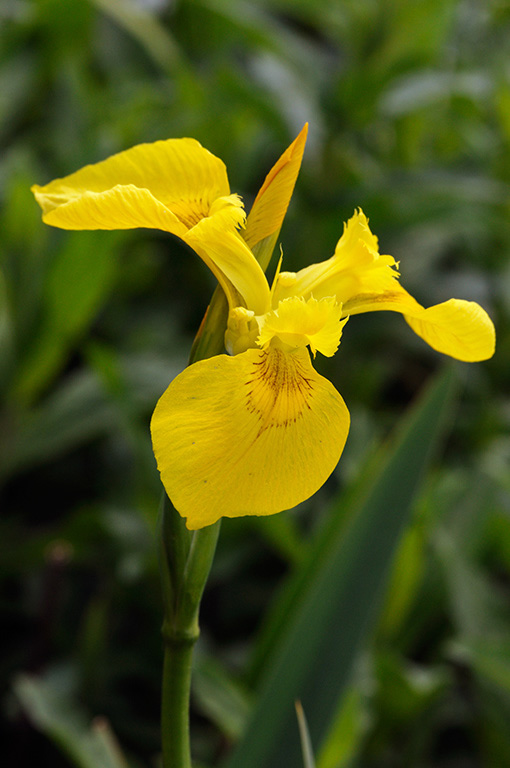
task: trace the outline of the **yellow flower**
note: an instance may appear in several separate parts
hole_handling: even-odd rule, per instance
[[[191,530],[211,524],[223,516],[268,515],[287,509],[311,496],[326,480],[340,459],[349,429],[349,413],[342,398],[331,383],[313,369],[309,351],[331,356],[336,352],[348,315],[383,309],[401,312],[414,330],[436,349],[459,359],[473,361],[489,358],[494,352],[494,325],[477,303],[453,300],[425,310],[400,286],[394,258],[379,254],[377,241],[360,210],[349,221],[331,259],[293,273],[278,271],[271,288],[252,250],[267,238],[274,238],[281,226],[300,166],[306,135],[306,127],[268,174],[246,221],[240,198],[231,194],[223,164],[192,139],[180,139],[139,146],[34,191],[48,223],[66,228],[155,227],[169,231],[186,241],[214,272],[225,292],[230,307],[225,343],[228,353],[194,363],[175,378],[156,405],[151,424],[154,450],[163,483],[171,499]]]

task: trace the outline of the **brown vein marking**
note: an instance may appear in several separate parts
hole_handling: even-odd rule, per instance
[[[312,379],[307,376],[306,368],[298,357],[278,349],[271,349],[261,353],[261,359],[254,364],[254,373],[245,383],[248,388],[246,398],[247,408],[250,413],[257,414],[261,423],[257,437],[270,427],[287,427],[300,419],[306,409],[311,409],[309,401],[314,388]]]
[[[202,198],[190,199],[184,203],[179,200],[171,200],[167,202],[167,206],[177,217],[182,224],[191,229],[203,219],[208,217],[209,213],[209,208],[206,203]]]
[[[404,302],[407,301],[407,305],[410,310],[422,307],[412,297],[403,293],[403,291],[385,291],[381,293],[371,292],[356,294],[343,304],[343,315],[348,315],[352,308],[356,309],[367,304],[389,303],[395,302],[404,307]]]

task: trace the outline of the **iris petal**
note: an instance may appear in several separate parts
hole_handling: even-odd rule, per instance
[[[201,220],[198,224],[186,233],[183,238],[199,255],[215,275],[225,291],[230,307],[245,305],[258,314],[264,313],[268,308],[270,300],[270,292],[266,277],[259,264],[236,229],[244,224],[244,210],[230,202],[237,197],[233,195],[224,200],[230,203],[218,209],[210,216]]]
[[[43,218],[46,223],[65,228],[94,229],[109,229],[126,228],[125,219],[119,211],[124,199],[129,207],[137,189],[139,193],[139,205],[145,216],[137,215],[130,227],[145,226],[168,229],[165,223],[173,219],[160,219],[165,208],[182,224],[183,230],[188,229],[209,213],[210,207],[217,198],[229,195],[230,191],[225,167],[222,161],[192,139],[183,138],[138,145],[93,165],[89,165],[70,175],[53,181],[43,187],[35,185],[32,190],[43,211]],[[106,202],[106,210],[103,217],[99,216],[97,208]],[[173,227],[169,231],[179,234]]]
[[[256,197],[248,217],[244,238],[251,249],[259,242],[280,229],[289,204],[300,168],[308,131],[308,124],[305,124],[299,135],[283,154],[267,175],[263,184]]]
[[[493,323],[486,312],[475,302],[453,299],[426,309],[396,283],[392,291],[371,294],[367,293],[354,296],[343,306],[344,314],[358,314],[364,312],[383,310],[395,311],[403,314],[410,327],[435,350],[466,362],[477,362],[488,359],[494,354],[495,344],[495,331]]]
[[[434,349],[457,359],[467,362],[477,362],[489,359],[493,356],[495,349],[495,328],[487,313],[475,302],[455,299],[450,300],[423,310],[423,312],[415,315],[405,315],[406,320],[412,329]]]
[[[495,346],[495,331],[492,322],[487,314],[477,303],[453,299],[426,309],[417,302],[399,283],[398,265],[391,256],[379,254],[377,238],[370,231],[367,218],[359,209],[345,226],[344,232],[336,247],[334,256],[323,262],[309,266],[296,273],[281,273],[278,278],[275,293],[275,301],[298,295],[306,297],[312,296],[318,299],[333,295],[338,302],[343,304],[342,316],[381,310],[395,311],[403,314],[411,328],[434,349],[457,359],[469,362],[475,362],[488,359],[493,355]]]
[[[170,385],[158,403],[151,424],[153,445],[163,483],[176,508],[187,521],[187,528],[196,529],[213,523],[222,516],[269,515],[292,507],[309,497],[319,489],[334,469],[342,452],[349,430],[349,414],[343,400],[332,384],[313,369],[308,353],[304,348],[291,353],[271,348],[266,350],[251,349],[234,357],[222,355],[196,363],[184,370]]]
[[[132,185],[116,186],[104,192],[85,191],[78,197],[74,197],[65,202],[47,210],[43,215],[43,219],[46,224],[69,230],[113,230],[141,228],[161,229],[181,237],[187,232],[187,228],[174,213],[159,201],[146,189],[140,189]],[[46,205],[46,199],[35,190],[35,196],[41,205]]]

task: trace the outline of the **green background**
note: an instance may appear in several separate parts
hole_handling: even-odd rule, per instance
[[[192,135],[226,162],[232,190],[243,195],[248,208],[267,171],[308,120],[311,128],[302,169],[281,236],[287,270],[329,258],[352,210],[361,205],[382,248],[399,260],[403,285],[426,306],[454,297],[478,301],[491,315],[498,331],[496,356],[484,364],[451,363],[429,348],[394,313],[374,313],[349,320],[337,356],[316,363],[342,393],[352,414],[352,429],[340,465],[322,490],[296,510],[266,519],[225,520],[204,604],[193,688],[192,744],[197,766],[249,766],[247,755],[265,749],[255,768],[300,766],[299,737],[290,699],[302,695],[318,768],[473,768],[510,765],[510,5],[502,0],[265,0],[259,3],[222,0],[9,0],[0,7],[0,547],[1,602],[0,763],[9,766],[158,766],[161,607],[154,533],[161,492],[147,427],[156,400],[183,365],[215,283],[205,266],[170,235],[146,230],[68,233],[44,226],[30,188],[141,142]],[[426,398],[402,437],[387,439],[419,396]],[[269,699],[283,722],[272,743],[263,713]],[[443,441],[421,483],[428,450],[443,429]],[[383,479],[367,502],[361,501],[384,465]],[[328,640],[325,646],[314,646],[313,623]],[[383,480],[393,478],[393,497]]]

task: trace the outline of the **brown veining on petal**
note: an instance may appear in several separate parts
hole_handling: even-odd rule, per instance
[[[307,374],[306,367],[299,355],[289,353],[277,348],[271,348],[262,352],[260,360],[253,365],[253,374],[245,383],[247,387],[246,401],[248,410],[258,415],[261,422],[259,434],[271,427],[285,427],[297,421],[307,409],[311,408],[309,401],[313,391],[313,382]]]
[[[184,203],[179,200],[168,202],[169,208],[189,230],[209,215],[210,208],[206,201],[201,198],[197,199],[187,200]]]

